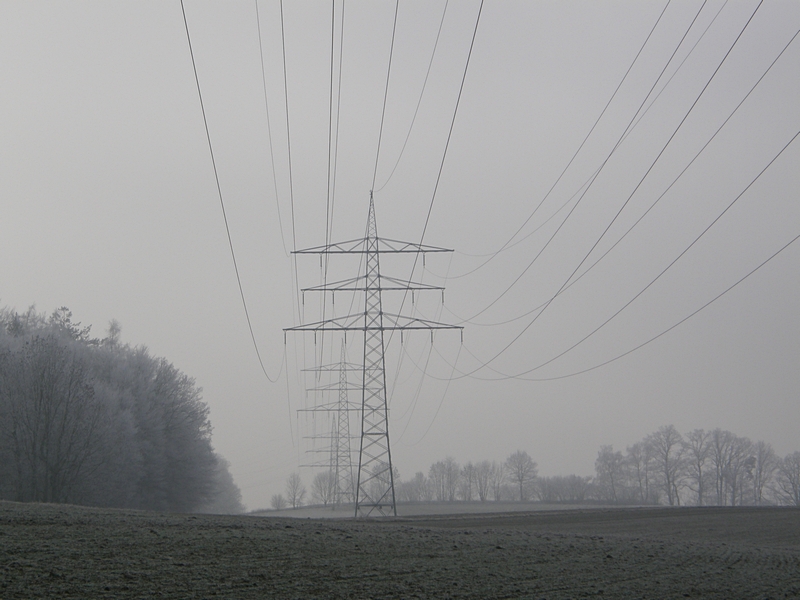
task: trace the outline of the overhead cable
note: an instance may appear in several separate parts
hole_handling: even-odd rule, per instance
[[[449,0],[445,0],[443,11],[427,70],[426,74],[413,116],[407,133],[404,142],[394,166],[383,184],[373,192],[377,193],[384,189],[392,178],[400,162],[405,150],[415,123],[419,111],[426,87],[436,53],[446,13]]]
[[[548,300],[543,308],[536,315],[507,345],[485,363],[488,364],[494,361],[512,346],[541,316],[574,276],[596,247],[599,242],[604,236],[653,168],[695,107],[742,36],[762,4],[764,0],[761,0],[712,74],[683,118],[673,132],[631,194],[609,224],[604,230],[588,252],[584,256],[554,295]]]
[[[268,96],[267,92],[265,68],[260,20],[258,4],[258,0],[254,0],[255,5],[257,26],[258,30],[259,50],[262,77],[262,81],[269,146],[271,168],[273,185],[276,202],[277,215],[282,244],[286,256],[290,256],[286,245],[281,214],[274,157],[274,150],[271,129],[271,125]]]
[[[217,168],[201,91],[193,49],[183,0],[181,0],[182,12],[197,90],[208,145],[217,189],[229,246],[244,312],[255,351],[262,370],[269,382],[275,383],[280,375],[280,371],[274,379],[270,377],[266,369],[260,353],[253,329],[242,284],[234,249]]]
[[[396,0],[395,12],[394,17],[389,57],[382,110],[376,155],[372,184],[370,190],[374,190],[378,167],[385,116],[390,78],[396,30],[397,20],[399,9],[399,0]]]
[[[457,278],[473,273],[484,266],[500,253],[511,245],[514,239],[531,220],[559,183],[573,163],[606,112],[627,78],[653,34],[672,0],[668,0],[654,24],[625,73],[612,94],[581,143],[555,181],[530,214],[504,244],[496,251],[489,254],[489,258],[479,266],[464,274],[452,277]]]
[[[613,147],[591,178],[588,184],[566,216],[535,256],[523,270],[496,298],[482,309],[469,318],[472,319],[482,314],[492,307],[510,291],[534,265],[556,237],[578,207],[625,138],[637,116],[644,106],[691,29],[705,4],[705,0],[670,57],[664,66],[645,97]],[[611,221],[589,252],[590,254],[623,210],[656,163],[672,139],[670,138],[642,179]],[[569,280],[562,287],[545,305],[542,311],[546,310],[549,303],[555,299]],[[575,270],[579,269],[588,256],[587,254]],[[683,123],[683,120],[674,132],[673,137]],[[694,103],[684,118],[685,119],[694,107]],[[538,313],[529,326],[542,314]],[[696,100],[695,104],[705,89],[705,87]]]

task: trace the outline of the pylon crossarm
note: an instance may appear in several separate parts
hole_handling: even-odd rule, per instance
[[[445,289],[444,287],[415,282],[384,276],[380,276],[378,286],[372,285],[367,288],[366,275],[349,279],[301,289],[301,292],[320,291],[320,292],[351,291],[365,291],[368,289],[376,291],[417,291],[436,290],[440,291]],[[389,282],[387,286],[385,282]]]
[[[384,323],[388,320],[394,320],[394,324],[388,326],[384,324],[383,329],[390,330],[408,330],[431,329],[448,329],[463,330],[462,326],[453,325],[422,319],[409,317],[388,313],[383,313]]]
[[[349,383],[343,386],[338,382],[334,383],[326,384],[316,387],[306,388],[306,392],[315,391],[319,391],[323,392],[328,391],[361,391],[362,387],[360,385],[350,384]]]
[[[372,331],[399,330],[448,329],[463,330],[462,326],[453,325],[388,313],[381,313],[384,324],[364,325],[365,313],[363,312],[327,320],[284,329],[284,331]]]
[[[321,365],[317,367],[302,369],[301,372],[338,372],[343,370],[346,371],[356,371],[360,372],[364,366],[360,364],[346,362],[344,363],[337,363],[325,365]]]
[[[293,251],[292,254],[343,254],[384,253],[433,253],[454,252],[450,249],[383,238],[360,238],[358,239],[345,241]]]
[[[322,405],[314,407],[302,409],[297,409],[297,413],[305,412],[303,413],[312,412],[336,412],[340,411],[355,412],[360,412],[362,407],[354,405],[346,407],[342,407],[337,405]]]

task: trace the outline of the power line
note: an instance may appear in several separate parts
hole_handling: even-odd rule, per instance
[[[759,85],[788,48],[800,34],[800,29],[792,37],[783,48],[728,116],[710,137],[703,146],[672,181],[669,185],[636,221],[595,261],[585,270],[558,293],[552,299],[568,290],[587,274],[613,250],[650,212],[679,180],[706,149],[749,97],[755,89]],[[507,324],[523,318],[543,308],[547,304],[547,300],[541,304],[520,315],[500,322],[490,323],[476,323],[469,319],[463,319],[449,309],[445,309],[461,320],[458,324],[465,323],[478,326],[495,326]]]
[[[400,162],[405,150],[415,123],[426,87],[431,70],[441,34],[449,0],[445,0],[444,7],[437,34],[426,74],[417,104],[405,139],[395,164],[386,180],[381,187],[375,190],[375,193],[381,192],[389,182],[393,176]]]
[[[494,361],[512,346],[541,316],[574,276],[606,233],[651,171],[699,101],[740,39],[762,4],[764,0],[761,0],[712,74],[681,121],[673,132],[631,194],[597,240],[554,295],[548,300],[543,308],[506,346],[484,364],[488,364]],[[479,367],[471,374],[483,367]]]
[[[594,131],[624,83],[653,34],[672,0],[668,0],[660,14],[628,68],[601,112],[575,152],[555,181],[531,213],[510,238],[496,251],[489,254],[489,259],[467,273],[452,278],[459,278],[471,274],[483,267],[495,257],[510,246],[514,239],[531,220],[556,187],[572,164]]]
[[[532,368],[513,375],[501,373],[495,369],[491,369],[502,377],[496,378],[487,378],[475,377],[474,373],[484,367],[489,367],[490,361],[483,362],[481,366],[469,372],[459,371],[460,375],[454,378],[473,377],[477,379],[491,380],[516,379],[535,381],[540,379],[522,377],[551,363],[572,350],[597,332],[620,314],[653,285],[687,253],[733,206],[756,182],[796,139],[800,134],[800,129],[767,164],[708,226],[674,259],[654,278],[630,300],[599,326],[580,340],[556,356]],[[712,302],[737,285],[760,267],[760,266],[715,298]],[[579,374],[604,365],[599,365],[575,374]],[[692,316],[707,306],[710,302],[690,315]],[[774,257],[777,253],[760,265],[765,264]],[[650,340],[652,341],[670,329]],[[633,351],[633,350],[618,357],[619,358]],[[787,243],[779,252],[786,248]],[[635,350],[649,342],[634,349]],[[794,242],[796,238],[789,243]]]
[[[657,281],[701,239],[719,220],[747,191],[800,134],[799,130],[786,145],[781,150],[759,173],[745,188],[685,249],[646,286],[621,308],[599,326],[563,352],[534,368],[519,374],[520,375],[526,374],[539,369],[556,360],[570,351],[593,335],[617,316],[638,298]]]
[[[261,368],[266,378],[272,383],[276,383],[280,373],[273,379],[268,374],[260,353],[253,329],[241,280],[226,212],[217,168],[211,141],[210,134],[195,61],[183,0],[181,0],[182,12],[197,90],[210,154],[221,208],[230,251],[243,307],[254,348]]]
[[[544,245],[524,269],[495,299],[482,309],[470,317],[470,320],[484,313],[506,295],[534,265],[556,237],[578,207],[590,189],[623,141],[630,130],[637,116],[644,106],[688,34],[705,5],[705,1],[687,29],[669,59],[666,63],[619,138],[600,166],[592,176],[575,204]],[[673,138],[671,136],[666,144],[634,190],[587,254],[575,270],[577,271],[624,209],[638,188],[647,176]],[[562,286],[562,287],[545,305],[542,311],[546,310],[550,303],[557,297],[571,277]],[[673,134],[674,136],[683,124],[683,120]],[[538,319],[541,314],[540,312],[529,325]],[[694,107],[694,103],[684,118],[685,119]],[[705,90],[705,87],[696,100],[695,104]]]
[[[472,54],[481,16],[484,2],[481,0],[474,28],[458,94],[456,101],[450,126],[436,180],[424,226],[420,239],[420,246],[422,245],[428,225],[441,178],[455,123]],[[419,260],[420,252],[416,252],[415,256],[408,280],[408,284],[410,285]],[[400,311],[401,313],[407,299],[408,290],[403,295],[400,305]],[[403,354],[401,353],[398,362],[398,371],[402,362]],[[394,334],[393,330],[389,337],[389,344]]]
[[[607,365],[628,355],[638,350],[665,335],[693,317],[732,290],[776,257],[794,243],[800,238],[799,234],[761,263],[729,287],[696,310],[664,331],[622,354],[597,365],[583,370],[560,376],[545,378],[526,378],[526,380],[533,381],[551,381],[580,375]]]
[[[490,258],[482,263],[466,272],[456,275],[449,276],[450,279],[459,279],[470,275],[479,270],[499,254],[516,246],[532,236],[569,204],[592,179],[594,172],[580,187],[577,191],[546,219],[534,229],[512,243],[513,238],[523,229],[520,227],[501,248],[495,251],[481,254],[474,254],[456,250],[455,254],[478,258]],[[625,142],[667,88],[708,32],[728,3],[729,0],[725,0],[681,62],[647,107],[638,117],[622,139],[621,143]],[[528,315],[537,309],[533,309],[517,317],[498,324],[504,324]],[[464,322],[481,326],[480,324],[465,320]],[[524,222],[528,223],[533,214]]]
[[[292,160],[288,93],[288,83],[286,59],[285,30],[283,4],[283,0],[280,0],[281,34],[284,87],[287,138],[288,166],[292,225],[293,251],[296,250],[296,237],[295,208],[293,192],[293,183]]]
[[[374,190],[379,159],[387,101],[392,62],[398,12],[399,12],[399,0],[396,0],[396,4],[393,25],[388,65],[387,72],[381,118],[376,155],[372,184],[370,189]]]
[[[264,98],[266,117],[269,145],[271,170],[276,204],[279,228],[284,253],[289,257],[289,254],[284,235],[277,184],[277,179],[274,158],[274,154],[268,98],[262,40],[259,11],[258,6],[258,0],[254,0],[255,5],[259,44],[259,53],[261,66],[262,80]]]

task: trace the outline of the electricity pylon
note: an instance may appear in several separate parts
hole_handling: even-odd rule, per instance
[[[365,238],[299,250],[295,254],[360,254],[365,256],[365,270],[363,275],[346,280],[303,289],[303,294],[307,291],[331,292],[342,291],[364,292],[364,311],[322,321],[284,329],[284,331],[363,331],[362,395],[361,412],[362,421],[354,516],[396,516],[396,503],[389,437],[385,366],[385,331],[392,331],[425,330],[448,329],[463,329],[462,327],[384,312],[382,306],[382,292],[392,290],[411,292],[427,290],[445,290],[441,287],[380,276],[380,255],[385,253],[404,254],[423,254],[435,252],[453,252],[448,249],[378,237],[373,198],[370,192],[369,211]]]
[[[298,412],[327,412],[333,414],[331,430],[328,467],[331,479],[332,505],[336,506],[355,501],[355,490],[353,476],[353,464],[351,448],[350,421],[349,412],[360,412],[360,408],[350,402],[348,392],[356,390],[360,391],[361,387],[355,387],[348,381],[347,372],[356,370],[361,371],[361,366],[348,363],[346,359],[346,346],[342,340],[340,363],[325,365],[306,370],[319,373],[338,371],[338,384],[328,384],[306,389],[315,392],[338,392],[338,401],[319,404],[311,408],[298,410]],[[323,466],[318,463],[308,466]],[[316,439],[324,438],[320,436],[312,436]]]

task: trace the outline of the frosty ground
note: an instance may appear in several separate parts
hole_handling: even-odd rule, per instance
[[[50,505],[0,502],[0,598],[522,598],[800,598],[800,508],[589,508],[500,513],[416,515],[382,520],[323,519],[246,516],[182,515]]]

